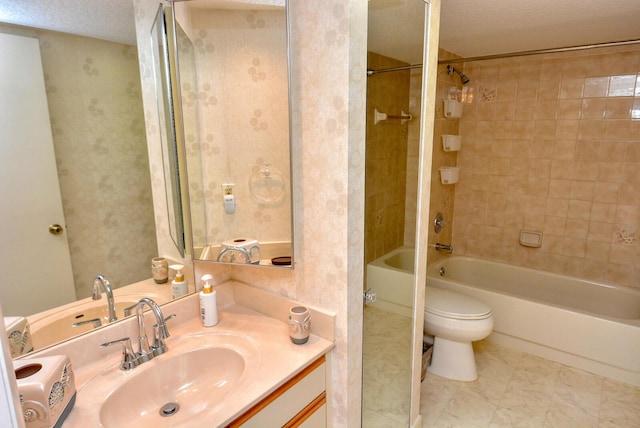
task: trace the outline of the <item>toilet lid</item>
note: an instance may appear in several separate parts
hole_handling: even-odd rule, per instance
[[[425,302],[425,311],[433,314],[449,318],[462,319],[481,319],[486,318],[491,315],[491,308],[482,302],[473,297],[456,292],[433,287],[426,287]]]

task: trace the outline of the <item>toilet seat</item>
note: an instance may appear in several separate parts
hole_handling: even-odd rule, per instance
[[[459,293],[433,287],[426,287],[425,304],[425,312],[447,318],[463,320],[477,320],[487,318],[491,316],[491,308],[482,302],[470,296]]]

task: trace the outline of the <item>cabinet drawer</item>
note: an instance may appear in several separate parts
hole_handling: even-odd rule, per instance
[[[326,426],[325,383],[326,370],[325,357],[323,356],[310,365],[297,375],[231,423],[229,427],[257,428],[272,427],[295,426],[313,427]],[[317,425],[319,419],[323,424]]]

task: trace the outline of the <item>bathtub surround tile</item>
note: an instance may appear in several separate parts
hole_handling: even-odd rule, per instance
[[[608,250],[591,242],[612,243],[612,231],[604,223],[631,226],[630,230],[640,230],[640,166],[640,70],[640,47],[635,45],[620,49],[604,48],[579,54],[567,53],[512,58],[508,63],[489,60],[464,64],[464,70],[478,86],[476,109],[481,114],[461,117],[459,129],[464,140],[480,141],[492,150],[466,151],[460,182],[455,186],[453,220],[456,226],[478,207],[483,212],[487,205],[475,206],[477,200],[469,199],[467,181],[486,186],[483,176],[500,177],[492,183],[509,183],[501,193],[507,201],[529,197],[544,197],[545,221],[541,227],[545,237],[552,235],[562,239],[562,247],[545,245],[533,252],[548,254],[523,258],[512,255],[519,249],[517,238],[518,230],[508,230],[497,221],[476,219],[474,223],[479,226],[503,227],[504,233],[493,230],[488,236],[482,227],[470,228],[454,227],[453,232],[458,254],[468,254],[490,259],[520,263],[526,267],[546,268],[558,273],[575,272],[579,277],[640,288],[640,268],[622,248],[613,262],[606,256],[606,279],[593,266],[597,254],[606,254]],[[504,212],[508,215],[523,213],[519,206],[513,207],[508,204]],[[548,251],[566,255],[552,263]],[[586,245],[574,246],[575,240],[586,240]],[[522,181],[523,173],[536,180]],[[502,73],[506,66],[511,70],[510,74]],[[496,246],[504,246],[503,251],[495,251]],[[482,191],[493,191],[491,184]],[[547,221],[550,216],[559,219]]]

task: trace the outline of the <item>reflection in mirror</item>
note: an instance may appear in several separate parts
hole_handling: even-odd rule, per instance
[[[243,1],[194,0],[175,4],[176,31],[192,41],[194,47],[185,61],[180,41],[178,47],[180,86],[185,124],[185,136],[194,245],[194,259],[265,265],[273,266],[272,259],[282,257],[286,266],[291,266],[292,246],[292,222],[289,127],[288,52],[286,7]]]
[[[182,195],[180,183],[179,172],[177,123],[174,105],[173,77],[170,64],[170,44],[169,39],[174,40],[171,36],[171,8],[160,5],[157,12],[151,31],[152,51],[156,91],[163,162],[163,166],[169,223],[169,231],[172,239],[181,255],[185,256],[185,246],[184,219],[182,207]]]
[[[370,0],[368,4],[369,15],[368,36],[368,70],[381,70],[367,76],[367,109],[365,189],[365,255],[366,271],[365,296],[377,296],[376,302],[367,302],[364,311],[363,340],[363,426],[374,426],[383,421],[389,426],[410,426],[412,348],[415,277],[415,254],[418,183],[418,159],[420,147],[422,68],[409,66],[422,63],[425,22],[425,2],[421,0]],[[384,120],[376,120],[376,111],[387,115]]]
[[[0,33],[20,36],[34,42],[42,87],[43,102],[26,104],[25,115],[44,107],[46,116],[42,130],[38,128],[37,135],[49,135],[49,148],[33,148],[27,158],[29,167],[48,150],[52,159],[48,168],[53,173],[58,201],[62,200],[61,215],[38,220],[39,225],[23,227],[24,221],[9,220],[9,209],[17,206],[17,192],[33,203],[34,208],[18,208],[17,218],[26,220],[34,214],[49,213],[49,192],[36,194],[26,189],[35,180],[35,173],[27,180],[14,176],[3,176],[1,182],[15,185],[3,187],[3,240],[0,265],[4,275],[0,290],[0,299],[5,317],[13,316],[15,331],[21,330],[23,317],[28,317],[36,350],[73,335],[81,334],[109,320],[106,299],[91,301],[94,278],[100,274],[108,278],[114,290],[116,311],[119,319],[123,318],[123,305],[128,306],[144,293],[161,304],[171,298],[171,284],[156,285],[151,278],[151,259],[157,255],[157,244],[135,34],[131,15],[132,38],[114,41],[76,35],[73,28],[51,31],[0,22]],[[3,159],[12,159],[2,171],[10,172],[9,164],[18,164],[18,156],[12,154],[26,139],[10,137],[8,124],[2,121]],[[38,22],[39,28],[50,28],[56,16],[34,14],[30,7],[38,3],[33,1],[12,10],[26,14],[29,22]],[[55,256],[65,252],[71,268],[64,279],[58,280],[50,268]],[[8,107],[13,116],[0,114],[27,130],[36,129],[34,121],[16,116],[18,103],[13,101]],[[15,73],[16,57],[27,54],[20,50],[8,60],[0,60],[0,73]],[[33,234],[43,234],[43,240],[64,245],[51,248],[35,242]],[[65,328],[55,328],[56,335],[49,334],[56,321],[72,319],[73,323],[62,321]],[[56,223],[61,226],[62,234],[50,234],[49,226]],[[26,73],[17,72],[20,78],[13,82],[14,88],[25,81]],[[61,13],[71,14],[76,8],[59,7]],[[0,104],[11,100],[3,95]],[[38,85],[29,83],[23,86],[34,88]],[[44,171],[46,167],[37,167],[36,172]],[[82,24],[84,19],[78,18],[75,23]]]

